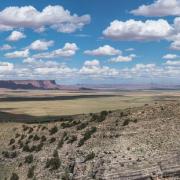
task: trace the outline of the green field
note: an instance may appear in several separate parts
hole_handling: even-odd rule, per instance
[[[5,92],[5,91],[0,93],[0,111],[13,113],[14,114],[23,114],[35,116],[48,116],[71,115],[80,114],[84,113],[97,112],[104,110],[110,110],[123,109],[128,107],[132,107],[141,106],[148,103],[149,104],[156,102],[167,101],[180,101],[180,91],[130,91],[108,92],[77,92],[55,91],[11,91]]]

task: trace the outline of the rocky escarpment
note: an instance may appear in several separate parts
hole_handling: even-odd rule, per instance
[[[15,89],[58,89],[59,87],[54,80],[0,80],[0,88]]]
[[[169,103],[167,104],[155,104],[151,106],[147,104],[141,107],[115,111],[104,111],[100,113],[83,115],[71,116],[60,118],[59,122],[43,124],[18,124],[12,127],[13,132],[11,136],[9,135],[4,145],[1,140],[0,158],[0,179],[15,177],[19,177],[19,179],[25,179],[32,178],[42,180],[76,179],[81,180],[95,179],[112,180],[135,180],[167,179],[172,180],[180,178],[180,103]]]

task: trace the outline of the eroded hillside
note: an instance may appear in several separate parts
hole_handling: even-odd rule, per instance
[[[104,111],[98,114],[77,115],[65,118],[61,118],[59,122],[39,124],[13,124],[1,123],[0,172],[0,179],[8,179],[15,180],[19,178],[21,180],[31,179],[44,180],[69,179],[103,179],[107,180],[116,179],[158,179],[175,179],[180,177],[180,103],[168,103],[166,104],[155,104],[151,106],[147,104],[142,107],[113,111]]]

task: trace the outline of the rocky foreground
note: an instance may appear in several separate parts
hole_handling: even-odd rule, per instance
[[[155,104],[151,106],[147,104],[142,107],[123,110],[111,111],[104,111],[98,114],[78,115],[65,118],[61,118],[59,122],[42,124],[22,124],[12,127],[13,136],[8,139],[6,145],[1,145],[2,148],[0,158],[0,179],[21,180],[31,179],[35,180],[53,180],[60,179],[64,180],[73,179],[86,180],[90,179],[113,180],[156,179],[180,179],[180,103],[168,103],[166,104]]]

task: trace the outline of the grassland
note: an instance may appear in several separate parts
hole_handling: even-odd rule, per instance
[[[136,91],[104,92],[77,92],[55,91],[13,91],[5,92],[0,91],[0,111],[7,112],[15,114],[23,114],[33,116],[52,116],[71,115],[87,113],[95,112],[99,112],[103,110],[109,110],[124,109],[124,108],[141,106],[145,104],[151,104],[155,102],[164,101],[176,101],[180,100],[180,91]]]

